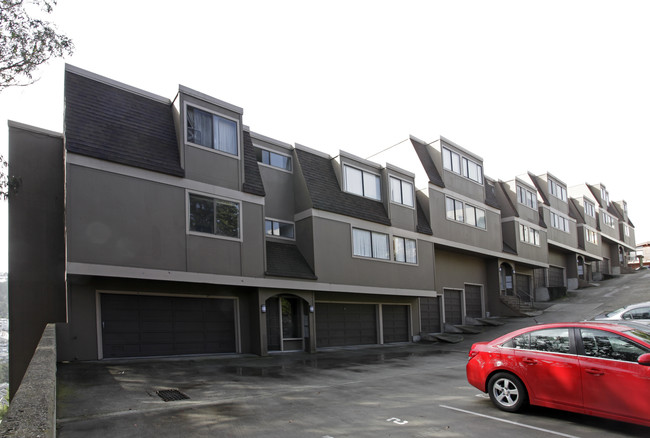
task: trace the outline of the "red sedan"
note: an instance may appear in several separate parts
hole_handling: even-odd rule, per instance
[[[514,412],[529,404],[564,410],[650,426],[650,327],[642,325],[590,322],[543,324],[514,331],[489,342],[478,342],[471,347],[466,368],[468,382],[483,392],[487,392],[495,406],[505,411]]]

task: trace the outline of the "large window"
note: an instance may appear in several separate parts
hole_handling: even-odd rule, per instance
[[[270,236],[281,237],[291,239],[295,239],[294,224],[292,223],[285,222],[269,219],[265,219],[265,231],[266,235]]]
[[[284,170],[288,171],[292,171],[292,164],[291,157],[286,155],[281,154],[271,151],[259,148],[256,148],[257,161],[264,164]]]
[[[381,190],[380,179],[378,175],[345,165],[344,166],[345,189],[347,192],[377,200],[381,200]]]
[[[585,200],[584,203],[585,207],[585,211],[586,215],[587,215],[594,218],[596,217],[595,209],[595,205],[594,204],[590,202]]]
[[[412,207],[414,206],[413,185],[409,182],[399,179],[390,176],[391,201],[397,203]]]
[[[536,246],[540,246],[540,236],[539,231],[531,227],[519,223],[520,239],[522,241]]]
[[[590,229],[585,228],[586,240],[588,240],[586,241],[595,245],[598,245],[598,240],[597,233],[594,231]]]
[[[189,106],[186,111],[187,127],[187,142],[214,149],[223,152],[234,155],[238,155],[237,124],[235,121]]]
[[[353,229],[353,254],[356,256],[390,260],[389,239],[387,234],[354,228]]]
[[[566,188],[555,181],[551,179],[549,179],[549,190],[552,195],[559,199],[566,202],[567,200],[567,192]]]
[[[194,194],[189,194],[189,231],[233,238],[240,238],[240,206],[238,203]]]
[[[455,152],[443,147],[442,149],[443,167],[445,169],[461,175],[474,181],[480,184],[483,184],[482,166],[474,161],[466,157],[464,157]]]
[[[570,232],[569,224],[569,220],[566,218],[555,213],[551,212],[551,225],[555,228],[565,232]]]
[[[462,222],[475,227],[483,229],[486,229],[486,219],[484,210],[468,204],[466,204],[459,200],[450,197],[446,197],[446,217],[451,220]]]
[[[609,194],[605,187],[603,186],[601,186],[601,200],[607,205],[609,205]]]
[[[608,227],[615,228],[615,219],[610,215],[604,212],[603,213],[603,220],[604,222]]]
[[[417,264],[417,259],[416,240],[410,239],[394,236],[393,238],[393,242],[394,260],[398,262]]]
[[[535,193],[521,186],[517,186],[517,196],[518,202],[527,206],[533,209],[537,209],[537,201]]]

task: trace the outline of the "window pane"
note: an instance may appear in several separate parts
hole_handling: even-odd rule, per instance
[[[371,234],[369,231],[357,229],[353,229],[353,254],[357,256],[368,257],[372,257]]]
[[[270,158],[270,152],[266,150],[262,150],[262,163],[271,165],[270,164],[271,159]]]
[[[477,223],[477,227],[484,229],[486,229],[486,224],[485,211],[481,210],[482,209],[477,209],[476,211]]]
[[[212,115],[204,111],[191,107],[187,107],[187,122],[188,126],[187,133],[187,141],[204,146],[212,148]]]
[[[476,213],[476,208],[472,206],[468,205],[466,207],[466,222],[472,226],[476,226],[476,216],[475,211]]]
[[[451,155],[452,171],[460,174],[460,156],[457,154],[452,152]]]
[[[558,353],[569,353],[569,343],[568,328],[560,328],[558,329],[552,329],[535,331],[530,333],[530,350],[553,352]]]
[[[381,199],[380,178],[376,175],[367,172],[363,172],[363,183],[364,195],[367,197],[378,200]]]
[[[282,237],[290,238],[294,238],[294,226],[293,224],[280,222],[279,225],[279,235]]]
[[[270,165],[283,169],[287,170],[291,170],[290,159],[290,157],[289,157],[271,152],[270,155]]]
[[[215,234],[230,237],[239,238],[239,205],[237,204],[225,201],[216,201],[216,215]]]
[[[393,241],[394,249],[394,260],[400,262],[405,262],[406,260],[405,247],[405,243],[403,238],[398,237],[394,237]]]
[[[450,219],[455,220],[455,205],[454,200],[450,198],[446,198],[446,206],[447,218]]]
[[[410,183],[405,181],[401,181],[402,191],[402,203],[405,205],[412,207],[414,206],[413,191],[413,185]]]
[[[398,203],[402,203],[401,182],[400,180],[391,177],[390,180],[391,201]]]
[[[445,169],[452,170],[452,168],[451,151],[443,148],[442,154],[443,156],[443,168]]]
[[[346,191],[362,196],[363,196],[363,188],[362,173],[360,170],[346,166],[344,166],[345,174],[345,185]]]
[[[456,220],[462,222],[464,221],[463,208],[463,203],[457,200],[454,200],[455,208],[455,216]]]
[[[588,329],[581,329],[581,336],[585,355],[588,356],[609,359],[636,362],[641,354],[649,352],[639,345],[619,335],[605,331]]]
[[[268,235],[273,235],[273,221],[267,220],[265,220],[265,233]]]
[[[389,246],[388,235],[380,233],[372,233],[372,243],[373,257],[381,259],[389,259]]]
[[[405,241],[406,253],[406,262],[409,263],[417,263],[417,254],[416,241],[411,239],[406,239]]]
[[[215,141],[215,149],[235,155],[237,155],[237,126],[234,121],[225,119],[214,115],[216,122],[214,123],[215,135],[214,133]]]
[[[189,210],[190,218],[190,230],[193,231],[205,233],[214,233],[214,203],[213,199],[194,195],[190,195],[190,206]]]

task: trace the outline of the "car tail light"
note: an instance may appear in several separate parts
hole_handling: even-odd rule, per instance
[[[468,355],[468,361],[470,360],[479,354],[479,351],[477,349],[471,348]]]

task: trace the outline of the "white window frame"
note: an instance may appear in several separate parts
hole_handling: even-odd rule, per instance
[[[603,186],[601,186],[601,199],[606,202],[605,203],[608,207],[609,203],[609,194],[605,187]]]
[[[487,216],[485,210],[476,206],[446,195],[445,200],[445,211],[447,220],[465,224],[474,228],[482,230],[487,230]],[[481,224],[480,217],[482,213],[483,222],[482,220],[483,226],[479,225]],[[458,214],[459,211],[462,215],[460,218]],[[470,214],[473,219],[469,220]],[[448,208],[453,205],[453,209]]]
[[[417,250],[417,241],[414,239],[406,238],[399,236],[393,236],[393,260],[399,263],[414,264],[414,265],[418,263]],[[403,260],[400,260],[400,254],[397,249],[400,241],[403,245],[402,247],[404,251],[403,254]],[[412,243],[413,253],[413,257],[409,258],[409,250],[407,247],[408,242]]]
[[[196,104],[192,102],[185,102],[184,109],[184,131],[186,144],[195,147],[232,158],[240,159],[242,147],[241,146],[241,134],[240,123],[238,119],[226,115],[209,109]],[[235,123],[236,131],[237,154],[233,154],[224,150],[218,149],[213,146],[206,146],[189,141],[188,130],[188,106],[210,114],[214,117],[221,118]]]
[[[390,238],[389,234],[365,229],[354,227],[352,227],[352,253],[354,257],[358,257],[366,259],[373,259],[386,261],[390,261],[391,256],[390,252]],[[364,255],[355,244],[355,231],[366,233],[369,233],[370,239],[369,241],[370,245],[370,255]],[[386,248],[387,252],[386,257],[380,257],[378,253],[379,249],[376,244],[375,236],[380,237],[385,237]]]
[[[529,244],[536,246],[540,246],[540,231],[530,226],[519,223],[519,227],[520,241]]]
[[[517,199],[519,203],[526,206],[532,209],[537,209],[537,200],[536,193],[522,186],[518,185],[516,186],[517,192]]]
[[[561,231],[568,233],[570,233],[570,227],[569,220],[565,217],[561,215],[551,212],[551,223],[552,227]]]
[[[585,239],[590,243],[594,245],[598,245],[598,241],[597,232],[588,228],[585,228]]]
[[[484,181],[483,174],[483,166],[472,159],[462,155],[444,146],[442,147],[443,169],[447,170],[462,176],[478,184],[483,185]],[[476,176],[474,177],[471,175],[475,172],[470,171],[475,170]]]
[[[280,153],[276,151],[258,146],[255,145],[255,148],[258,149],[261,154],[258,158],[256,151],[257,162],[263,166],[282,171],[289,173],[293,173],[293,159],[292,155]],[[289,168],[279,166],[272,164],[272,155],[276,155],[280,157],[287,158],[289,164]],[[269,163],[264,162],[264,156],[265,152],[269,154]]]
[[[343,170],[344,190],[349,193],[378,201],[382,201],[381,179],[380,175],[362,169],[348,164],[343,164]],[[348,180],[348,169],[356,171],[361,173],[361,193],[354,191],[349,187]],[[377,193],[378,197],[368,195],[369,189],[366,188],[366,175],[374,177],[378,183]]]
[[[626,237],[630,237],[631,232],[630,231],[630,227],[626,224],[624,224],[624,232]]]
[[[195,191],[186,191],[186,218],[187,226],[186,230],[187,234],[211,238],[221,239],[235,241],[243,241],[243,231],[242,227],[243,221],[242,203],[241,201],[225,197],[208,194]],[[221,202],[224,203],[237,205],[238,213],[238,236],[236,237],[194,230],[191,229],[190,212],[191,214],[191,204],[190,200],[193,195],[198,197],[210,199],[215,203]]]
[[[585,206],[585,214],[593,218],[596,218],[596,215],[595,204],[589,201],[585,200],[584,202]]]
[[[265,236],[275,238],[289,240],[295,240],[295,223],[293,222],[281,220],[276,219],[267,217],[265,220]],[[282,236],[278,234],[274,234],[275,228],[274,224],[279,224],[290,225],[293,231],[293,237]],[[267,225],[270,221],[271,227],[272,234],[269,234]]]
[[[611,228],[615,228],[615,221],[614,217],[605,212],[603,212],[603,220],[604,224]]]
[[[391,202],[413,208],[415,207],[415,199],[414,186],[411,182],[391,175],[389,178],[389,182],[390,196]],[[395,199],[394,195],[393,186],[394,182],[398,183],[400,188],[399,195],[400,199]],[[407,187],[406,191],[409,193],[411,204],[404,202],[405,186]]]
[[[549,190],[550,194],[564,202],[567,202],[567,191],[566,187],[561,184],[553,179],[549,178],[548,182],[549,184]]]

